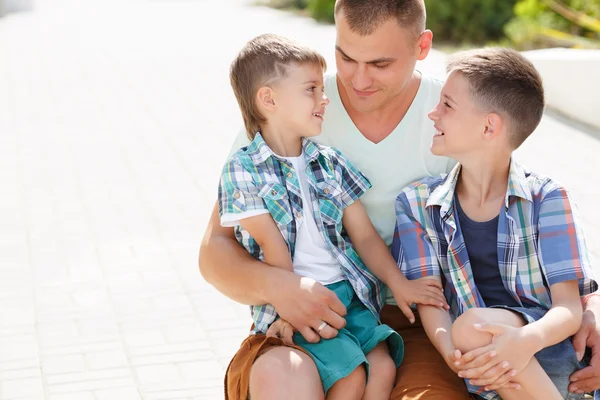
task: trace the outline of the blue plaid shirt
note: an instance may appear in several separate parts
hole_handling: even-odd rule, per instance
[[[297,228],[302,221],[304,209],[311,210],[323,238],[342,267],[344,273],[358,297],[372,313],[378,317],[384,300],[383,285],[365,266],[356,252],[342,226],[343,209],[359,198],[371,185],[368,179],[336,149],[317,144],[307,139],[303,139],[302,147],[307,166],[305,172],[311,190],[307,195],[312,204],[302,205],[300,183],[291,163],[274,154],[259,133],[249,145],[237,151],[225,165],[222,171],[218,195],[219,211],[220,215],[244,213],[250,211],[267,210],[272,216],[287,243],[292,259],[294,255]],[[250,307],[255,327],[252,333],[264,333],[277,317],[276,311],[271,304]],[[265,261],[259,244],[238,224],[235,228],[235,237],[255,258]]]
[[[589,294],[597,289],[589,259],[589,255],[576,211],[565,189],[553,180],[524,170],[517,162],[511,161],[507,191],[503,208],[499,215],[498,230],[498,263],[502,280],[505,288],[521,306],[526,302],[547,310],[551,307],[550,285],[569,280],[578,280],[581,295]],[[455,211],[454,197],[461,166],[457,165],[447,176],[428,177],[405,188],[396,201],[397,222],[391,252],[408,280],[431,276],[445,276],[445,296],[449,301],[454,319],[471,307],[486,307],[475,283],[469,259]],[[487,399],[500,398],[493,392],[479,393]]]

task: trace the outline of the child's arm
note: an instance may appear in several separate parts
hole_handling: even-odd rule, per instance
[[[254,239],[263,251],[264,258],[264,262],[269,265],[293,272],[293,266],[291,257],[286,243],[278,227],[270,214],[262,214],[257,216],[241,219],[240,224]]]
[[[428,337],[434,346],[442,356],[448,365],[454,372],[460,371],[454,363],[456,361],[454,357],[455,349],[451,339],[451,332],[452,320],[449,311],[441,308],[424,305],[418,305],[417,307],[423,327]],[[424,279],[432,279],[440,281],[437,276],[432,278],[421,278]]]
[[[374,228],[361,202],[357,200],[345,208],[342,221],[344,228],[348,234],[355,249],[367,267],[384,283],[391,289],[398,306],[411,322],[414,322],[414,316],[410,308],[413,303],[425,304],[440,307],[448,307],[439,280],[419,280],[411,281],[407,280],[398,267],[385,243]]]

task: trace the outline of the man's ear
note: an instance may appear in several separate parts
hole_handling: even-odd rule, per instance
[[[267,86],[262,86],[257,92],[256,99],[258,104],[261,109],[268,111],[273,111],[275,107],[274,94],[273,89]]]
[[[417,43],[417,60],[424,60],[428,54],[431,49],[432,45],[433,34],[431,30],[425,30],[419,37]]]

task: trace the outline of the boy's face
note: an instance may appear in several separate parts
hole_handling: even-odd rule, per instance
[[[269,123],[282,128],[298,137],[308,137],[320,135],[326,107],[329,102],[328,98],[324,95],[323,71],[320,66],[308,64],[300,65],[293,64],[287,67],[287,72],[286,76],[273,85],[273,98],[276,108],[270,119]]]
[[[464,160],[465,156],[480,151],[484,145],[483,131],[485,131],[488,113],[484,112],[476,106],[471,96],[468,80],[459,72],[453,71],[448,76],[442,89],[440,101],[437,105],[428,115],[433,122],[437,132],[433,139],[431,150],[433,154],[450,157],[459,161]]]
[[[336,59],[337,75],[353,108],[360,112],[371,112],[386,106],[406,87],[414,71],[417,60],[425,57],[428,50],[423,53],[419,45],[419,41],[409,29],[400,27],[395,19],[390,19],[383,23],[370,35],[362,36],[351,30],[342,10],[336,17]]]

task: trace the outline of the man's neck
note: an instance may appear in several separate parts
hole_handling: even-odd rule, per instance
[[[375,110],[367,112],[362,112],[354,109],[348,98],[345,87],[336,79],[336,82],[342,103],[350,118],[361,133],[366,139],[376,144],[382,141],[393,132],[405,116],[411,105],[418,91],[422,78],[420,73],[415,72],[404,89],[394,97],[386,104]]]

